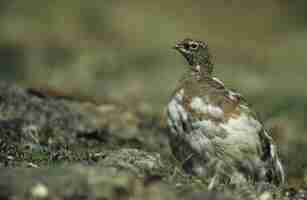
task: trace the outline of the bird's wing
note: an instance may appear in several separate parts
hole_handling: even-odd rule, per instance
[[[208,118],[217,121],[224,121],[228,119],[226,118],[237,116],[244,110],[244,112],[249,112],[249,114],[255,115],[248,104],[244,97],[239,93],[233,90],[227,89],[222,82],[218,79],[214,77],[204,77],[196,83],[187,84],[189,85],[184,88],[184,97],[183,101],[185,109],[189,112],[194,114],[195,116]]]

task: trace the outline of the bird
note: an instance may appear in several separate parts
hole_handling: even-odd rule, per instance
[[[270,183],[279,186],[285,183],[285,174],[283,166],[279,158],[276,145],[269,133],[264,127],[263,123],[247,101],[241,94],[232,89],[228,89],[222,81],[213,75],[214,66],[211,52],[207,42],[187,38],[176,43],[173,49],[177,50],[187,61],[187,69],[179,81],[166,106],[166,123],[170,131],[168,135],[171,149],[174,156],[181,164],[183,170],[189,174],[201,177],[208,181],[208,187],[211,189],[221,185],[233,184],[239,186],[246,183],[260,183],[258,182]]]

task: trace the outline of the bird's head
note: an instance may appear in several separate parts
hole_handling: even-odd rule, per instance
[[[213,64],[212,66],[211,59],[211,55],[208,48],[208,44],[205,42],[188,38],[177,43],[173,48],[180,52],[186,59],[189,64],[193,67],[200,67],[204,68],[210,73],[212,72]]]

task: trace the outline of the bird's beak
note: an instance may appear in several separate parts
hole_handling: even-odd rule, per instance
[[[171,48],[177,50],[179,47],[177,44]]]
[[[179,44],[176,44],[176,45],[171,48],[177,50],[179,49],[183,46]]]

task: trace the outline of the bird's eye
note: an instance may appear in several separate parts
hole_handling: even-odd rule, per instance
[[[198,48],[198,44],[196,43],[192,43],[191,45],[190,43],[190,48],[194,50]]]
[[[186,48],[188,51],[189,48],[189,44],[185,43],[186,44],[183,44],[185,50]]]

